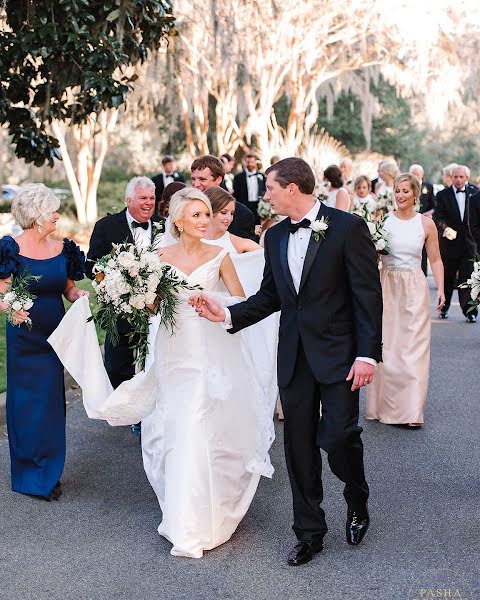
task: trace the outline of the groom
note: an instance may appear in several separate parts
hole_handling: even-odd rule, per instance
[[[381,361],[382,298],[375,250],[364,221],[358,217],[321,205],[313,195],[315,180],[312,169],[300,158],[287,158],[266,169],[266,198],[277,213],[289,217],[267,231],[265,243],[265,269],[260,290],[246,301],[224,309],[206,296],[201,296],[196,309],[200,316],[222,323],[232,334],[263,319],[281,309],[278,354],[278,382],[285,419],[284,430],[286,460],[293,495],[294,531],[299,541],[288,554],[288,564],[294,566],[304,564],[323,549],[323,538],[327,530],[324,511],[321,507],[323,498],[321,448],[327,453],[331,470],[345,484],[344,495],[347,505],[346,535],[348,544],[356,545],[360,543],[369,525],[367,502],[369,490],[364,474],[363,449],[358,422],[359,410],[359,388],[373,381],[376,361]],[[323,415],[319,417],[320,401]]]

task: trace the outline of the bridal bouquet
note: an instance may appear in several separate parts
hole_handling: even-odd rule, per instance
[[[93,285],[97,297],[98,307],[92,319],[111,336],[114,346],[119,342],[117,319],[122,318],[130,324],[132,331],[128,335],[129,345],[133,352],[135,363],[140,369],[144,368],[148,347],[149,319],[156,314],[160,314],[160,321],[173,336],[175,325],[176,310],[178,303],[178,292],[181,288],[193,289],[186,281],[179,279],[168,265],[162,265],[159,257],[153,245],[145,249],[130,243],[113,244],[112,252],[98,260],[93,269],[94,276]]]
[[[471,301],[469,302],[470,306],[468,312],[475,310],[480,304],[480,254],[477,254],[474,263],[474,269],[470,278],[463,284],[459,285],[459,287],[464,288],[470,287]]]
[[[378,195],[377,200],[377,211],[380,211],[383,216],[387,215],[390,212],[394,211],[397,207],[392,193],[388,190]]]
[[[22,324],[14,323],[13,318],[13,313],[17,311],[28,311],[33,305],[36,296],[29,291],[29,283],[32,281],[37,281],[41,279],[41,276],[34,276],[29,273],[26,269],[22,275],[14,278],[10,285],[10,291],[6,292],[0,299],[9,307],[6,313],[6,317],[8,322],[15,326],[19,326]],[[28,329],[32,330],[32,322],[30,318],[24,322]]]
[[[370,233],[371,238],[376,250],[380,254],[385,255],[389,255],[388,232],[384,226],[384,222],[388,215],[388,213],[382,215],[376,219],[369,209],[367,205],[363,205],[362,212],[358,215],[363,218],[367,225]]]
[[[269,202],[260,197],[258,202],[257,213],[262,220],[266,220],[273,219],[277,214]]]

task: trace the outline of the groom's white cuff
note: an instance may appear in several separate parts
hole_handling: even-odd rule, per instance
[[[222,327],[227,330],[232,328],[232,323],[231,314],[228,308],[224,307],[225,317],[225,319],[222,323]]]
[[[356,360],[365,362],[374,366],[377,364],[375,360],[371,358],[367,357],[356,357]]]

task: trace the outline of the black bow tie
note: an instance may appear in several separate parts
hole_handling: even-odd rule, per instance
[[[147,231],[149,224],[148,222],[141,223],[136,221],[132,221],[132,228],[139,228],[139,227]]]
[[[257,173],[252,173],[254,174],[248,174],[248,177],[256,177]]]
[[[466,189],[465,191],[465,188],[461,189],[456,189],[456,193],[465,193]]]
[[[306,218],[301,221],[297,223],[292,223],[292,221],[289,222],[288,225],[289,232],[293,234],[297,232],[300,228],[309,228],[312,222],[308,219]]]

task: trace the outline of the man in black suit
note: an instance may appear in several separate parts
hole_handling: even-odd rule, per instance
[[[458,273],[458,284],[464,283],[471,275],[473,268],[472,260],[475,255],[475,242],[471,232],[470,219],[470,211],[472,188],[467,185],[468,175],[465,167],[458,165],[452,171],[452,185],[438,192],[436,199],[436,205],[433,216],[440,233],[440,248],[444,267],[445,303],[440,316],[444,319],[448,318],[448,310],[450,305],[456,278]],[[462,311],[468,322],[472,323],[476,321],[477,311],[468,312],[470,296],[469,290],[464,288],[458,288],[459,301]]]
[[[92,271],[95,262],[100,258],[111,252],[112,244],[125,242],[134,243],[146,247],[153,241],[156,235],[162,231],[163,220],[154,215],[155,199],[155,185],[152,180],[146,177],[135,177],[127,185],[125,195],[126,208],[119,213],[108,215],[96,223],[91,237],[86,266],[86,275],[93,280],[94,275]],[[114,346],[108,333],[105,342],[105,366],[113,388],[118,387],[122,382],[132,378],[135,374],[134,359],[133,354],[128,345],[128,335],[132,330],[126,321],[118,319],[118,327],[120,338],[119,343]]]
[[[151,179],[155,185],[155,214],[158,214],[159,205],[162,197],[163,191],[168,184],[177,181],[185,183],[183,175],[177,172],[175,158],[170,155],[165,155],[162,160],[162,165],[163,171]]]
[[[421,189],[419,200],[420,204],[420,208],[419,212],[428,217],[432,218],[435,204],[435,197],[433,185],[424,179],[424,168],[419,164],[412,164],[409,169],[409,173],[413,175],[418,181],[420,185],[420,191]],[[427,275],[427,255],[425,246],[422,253],[422,261],[421,266],[425,275]]]
[[[259,200],[265,193],[265,176],[257,170],[257,158],[252,154],[247,154],[245,158],[245,169],[234,177],[233,184],[233,194],[236,200],[250,209],[255,216],[255,223],[260,225],[260,218],[257,211]]]
[[[324,512],[320,506],[323,498],[320,447],[327,452],[331,470],[345,485],[344,494],[347,504],[346,536],[349,544],[356,545],[361,542],[369,524],[367,504],[369,490],[364,474],[363,449],[358,422],[359,410],[359,388],[373,381],[376,361],[381,361],[381,344],[382,296],[375,249],[364,221],[345,212],[327,207],[313,197],[315,177],[307,162],[297,158],[287,158],[267,169],[266,198],[277,212],[288,217],[266,232],[264,277],[259,292],[246,301],[225,309],[204,295],[195,302],[197,313],[210,320],[221,322],[234,333],[259,321],[277,311],[281,310],[278,352],[278,382],[285,419],[284,431],[286,460],[293,494],[294,530],[299,542],[289,553],[288,564],[295,566],[307,562],[324,547],[322,541],[327,529]],[[319,418],[319,402],[323,412]]]
[[[223,164],[219,158],[209,155],[205,155],[194,160],[191,166],[192,187],[202,191],[215,186],[225,188],[223,182],[225,172]],[[229,228],[229,232],[237,236],[258,241],[258,238],[255,233],[255,219],[254,215],[250,209],[237,203],[235,209],[235,213],[234,218]]]
[[[476,252],[480,252],[480,191],[478,191],[470,196],[469,205],[470,231],[475,243],[475,248]]]

